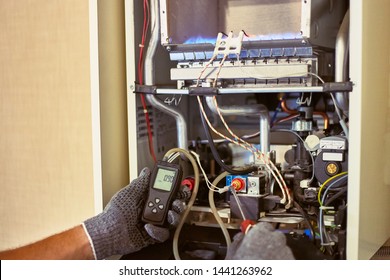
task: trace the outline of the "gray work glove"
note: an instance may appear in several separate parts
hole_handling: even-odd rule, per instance
[[[291,249],[286,244],[286,239],[283,233],[274,230],[271,224],[262,222],[252,227],[246,235],[239,233],[234,236],[234,240],[228,250],[226,259],[234,259],[238,260],[242,259],[251,260],[291,260],[295,259]]]
[[[144,168],[141,172],[139,176],[128,185],[114,195],[109,202],[102,213],[85,221],[83,224],[86,231],[90,238],[92,248],[96,259],[103,259],[115,255],[123,255],[138,251],[147,246],[159,242],[164,242],[169,238],[170,234],[169,228],[159,227],[149,224],[144,224],[141,220],[141,218],[148,192],[149,182],[151,173],[148,168]],[[170,210],[168,214],[168,222],[174,225],[180,218],[179,212]],[[178,200],[173,202],[180,204]]]
[[[176,228],[179,223],[181,219],[181,214],[186,208],[187,203],[191,195],[191,190],[186,186],[181,186],[177,193],[176,198],[172,203],[171,210],[168,211],[167,218],[168,226],[172,229]],[[169,238],[170,234],[170,230],[165,227],[160,227],[150,224],[146,224],[145,229],[150,236],[155,240],[159,242],[164,242]]]

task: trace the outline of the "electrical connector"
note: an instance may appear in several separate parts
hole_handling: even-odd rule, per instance
[[[230,186],[225,186],[225,187],[218,189],[218,193],[222,194],[223,193],[227,192],[230,188]]]
[[[302,189],[306,189],[309,188],[311,181],[310,179],[305,179],[300,181],[300,186]]]

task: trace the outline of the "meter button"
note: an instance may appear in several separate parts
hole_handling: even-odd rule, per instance
[[[150,211],[154,214],[158,213],[157,212],[157,209],[155,208],[154,208]]]
[[[164,206],[165,205],[162,204],[158,205],[158,208],[161,210],[165,209],[164,208]]]
[[[159,198],[155,198],[155,203],[158,204],[161,200]]]
[[[153,207],[154,205],[154,203],[150,201],[148,204],[149,207]]]

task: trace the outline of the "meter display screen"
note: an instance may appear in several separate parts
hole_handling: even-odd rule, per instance
[[[176,171],[172,170],[165,169],[160,167],[157,173],[153,187],[155,189],[166,191],[170,191],[172,189],[173,183],[174,178],[176,174]]]

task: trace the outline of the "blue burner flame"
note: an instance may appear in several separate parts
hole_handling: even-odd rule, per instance
[[[284,33],[282,34],[277,34],[257,35],[253,35],[245,36],[243,40],[244,41],[259,41],[280,40],[285,40],[302,39],[302,35],[299,33]],[[216,41],[216,37],[211,37],[193,36],[188,39],[183,43],[186,44],[212,44],[214,45]]]
[[[216,40],[216,37],[210,37],[194,36],[195,37],[191,37],[184,42],[184,44],[207,44],[205,43],[211,44],[215,44]]]

